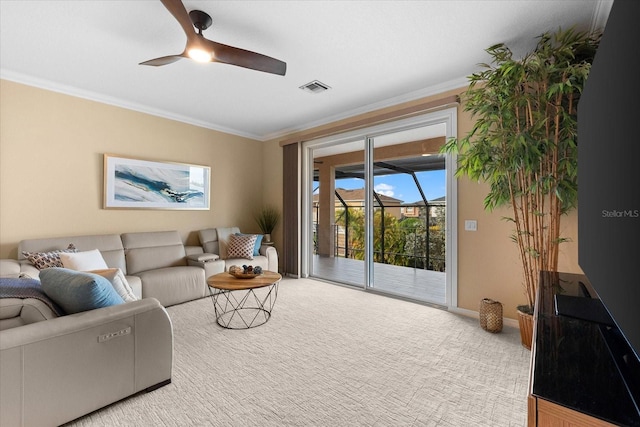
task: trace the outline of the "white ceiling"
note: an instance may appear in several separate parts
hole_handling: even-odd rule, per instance
[[[218,63],[200,64],[185,59],[162,67],[140,66],[141,61],[182,52],[186,40],[182,29],[159,0],[102,1],[0,0],[0,78],[11,80],[137,110],[263,141],[382,107],[463,86],[467,76],[478,69],[477,64],[489,60],[484,48],[505,41],[518,56],[534,47],[537,34],[575,25],[580,30],[603,29],[613,0],[596,0],[328,1],[183,1],[187,10],[200,9],[213,16],[213,26],[204,32],[205,38],[274,57],[288,63],[285,77]],[[311,95],[298,87],[316,79],[332,87],[326,92]]]

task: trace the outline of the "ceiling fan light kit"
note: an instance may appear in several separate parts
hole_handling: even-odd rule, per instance
[[[202,36],[202,31],[210,27],[212,23],[211,17],[203,11],[195,10],[188,13],[181,0],[160,0],[163,4],[179,23],[185,33],[187,40],[184,51],[180,54],[165,56],[142,62],[139,65],[160,66],[167,65],[185,57],[200,62],[219,62],[282,76],[286,75],[286,63],[282,61],[257,53],[211,41]]]
[[[190,40],[188,40],[185,50],[188,57],[198,62],[205,63],[214,61],[215,55],[215,51],[211,50],[211,47],[207,45],[207,40],[200,35],[196,35]]]
[[[198,48],[193,48],[188,50],[187,54],[189,57],[197,62],[205,63],[210,62],[212,61],[213,57],[211,53]]]

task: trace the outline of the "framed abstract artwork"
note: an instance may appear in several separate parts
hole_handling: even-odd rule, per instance
[[[190,210],[210,210],[210,168],[206,166],[160,161],[152,161],[104,154],[104,209],[167,209]]]

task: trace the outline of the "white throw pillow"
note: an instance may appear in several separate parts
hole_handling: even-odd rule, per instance
[[[103,269],[109,268],[106,263],[99,250],[95,248],[94,250],[72,253],[60,253],[59,256],[64,268],[80,271],[85,271]]]
[[[88,271],[90,273],[97,274],[104,277],[110,281],[114,289],[122,298],[125,302],[134,301],[138,300],[133,291],[122,271],[118,268],[106,268],[108,269],[103,269]]]

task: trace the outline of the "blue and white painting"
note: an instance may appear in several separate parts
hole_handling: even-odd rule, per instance
[[[209,209],[209,167],[182,164],[155,162],[109,156],[105,155],[105,207],[151,208],[170,209]]]

